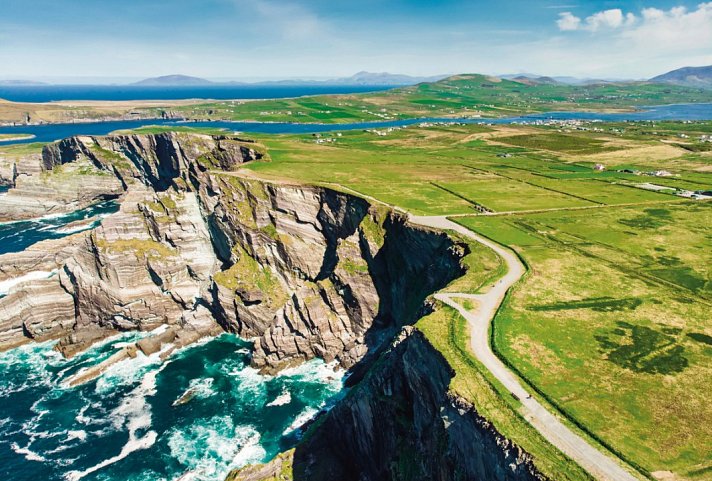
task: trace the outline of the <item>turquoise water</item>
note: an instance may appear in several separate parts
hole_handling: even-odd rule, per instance
[[[62,382],[80,369],[101,361],[126,342],[135,340],[140,334],[123,334],[71,360],[65,360],[52,349],[52,343],[31,344],[0,354],[0,407],[0,478],[16,481],[45,480],[130,481],[221,481],[230,469],[249,463],[264,461],[294,444],[299,434],[297,427],[336,399],[342,391],[342,376],[318,359],[273,377],[263,376],[249,366],[250,344],[234,336],[226,334],[203,344],[184,349],[161,363],[156,356],[141,356],[114,365],[99,379],[75,388],[67,388]],[[190,400],[182,404],[176,402],[182,398]]]
[[[106,201],[86,208],[62,215],[50,215],[35,219],[19,221],[0,223],[0,255],[7,253],[21,251],[33,244],[42,240],[59,238],[96,227],[104,217],[118,210],[119,206],[116,201]],[[94,222],[74,228],[66,226],[72,222],[95,218]],[[3,195],[1,190],[0,195]]]

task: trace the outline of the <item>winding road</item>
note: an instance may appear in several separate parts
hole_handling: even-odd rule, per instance
[[[420,217],[411,215],[409,219],[411,223],[438,229],[453,230],[494,250],[504,261],[508,269],[506,274],[496,282],[490,290],[483,294],[451,293],[436,293],[435,298],[458,311],[469,323],[471,330],[471,349],[478,360],[515,396],[521,401],[520,413],[553,445],[574,460],[597,479],[611,481],[638,481],[637,477],[621,466],[617,460],[599,450],[564,424],[528,393],[518,379],[492,351],[489,341],[488,329],[506,293],[525,274],[525,268],[513,253],[499,245],[442,216],[434,216]],[[476,301],[478,305],[476,311],[469,311],[454,299],[470,299]]]

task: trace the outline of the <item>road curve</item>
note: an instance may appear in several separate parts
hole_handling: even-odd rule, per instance
[[[622,467],[617,460],[597,449],[565,425],[527,392],[517,378],[493,352],[490,345],[488,332],[489,326],[503,300],[506,293],[525,273],[525,269],[515,254],[490,240],[478,235],[466,228],[449,220],[444,216],[431,216],[423,217],[410,215],[409,219],[411,223],[438,229],[453,230],[492,249],[503,259],[508,269],[506,274],[485,294],[446,293],[436,293],[435,298],[458,311],[469,323],[471,330],[471,348],[477,359],[514,395],[522,402],[520,412],[548,441],[574,460],[597,479],[609,481],[638,481],[638,478]],[[476,300],[478,305],[477,312],[469,311],[456,301],[455,298]]]

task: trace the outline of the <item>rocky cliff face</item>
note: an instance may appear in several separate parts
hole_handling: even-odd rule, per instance
[[[269,372],[316,356],[350,367],[399,327],[415,320],[427,296],[461,274],[459,260],[465,251],[444,235],[408,226],[402,217],[373,207],[360,198],[321,188],[267,184],[245,180],[230,172],[241,163],[260,158],[258,146],[239,139],[195,135],[165,134],[70,138],[47,147],[43,152],[41,176],[52,178],[80,165],[92,170],[91,183],[97,176],[117,182],[98,185],[90,197],[121,194],[121,211],[105,219],[95,231],[62,240],[63,247],[52,257],[39,248],[0,257],[0,277],[16,278],[32,268],[57,273],[48,279],[18,284],[0,303],[4,321],[0,325],[0,343],[10,346],[22,341],[21,336],[37,339],[63,337],[58,347],[68,356],[116,330],[149,330],[162,324],[177,325],[177,330],[214,320],[224,328],[256,341],[252,364]],[[78,196],[86,194],[86,189],[78,188]]]
[[[256,481],[275,478],[286,469],[290,479],[297,481],[339,480],[344,481],[411,480],[455,481],[460,480],[517,481],[542,481],[546,479],[538,472],[529,455],[505,438],[485,419],[478,414],[475,406],[449,393],[448,386],[454,374],[444,358],[417,329],[409,326],[404,328],[359,384],[332,409],[318,420],[303,442],[293,452],[285,453],[266,465],[245,468],[231,473],[227,481]]]
[[[429,309],[424,299],[463,273],[460,261],[467,249],[443,234],[412,226],[402,217],[356,197],[323,188],[262,183],[243,178],[232,172],[241,164],[261,157],[259,146],[236,138],[180,134],[71,138],[45,148],[38,172],[26,174],[27,181],[14,183],[9,195],[36,195],[38,181],[60,186],[59,177],[71,172],[72,189],[47,193],[38,213],[69,202],[76,206],[111,196],[120,196],[121,207],[95,230],[37,244],[22,252],[0,256],[0,280],[14,284],[0,301],[0,349],[35,339],[61,338],[57,348],[69,356],[118,330],[148,330],[167,323],[168,329],[125,348],[99,365],[70,380],[73,385],[97,376],[108,364],[142,352],[169,355],[172,349],[225,329],[254,340],[253,365],[269,372],[316,356],[354,369],[355,388],[322,419],[306,441],[271,465],[234,474],[234,479],[263,479],[292,466],[296,480],[463,479],[522,480],[539,479],[527,455],[501,437],[471,406],[447,394],[452,373],[443,358],[418,332],[407,326],[385,352],[391,338]]]

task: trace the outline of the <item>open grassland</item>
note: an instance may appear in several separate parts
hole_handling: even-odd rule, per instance
[[[175,108],[188,118],[214,118],[240,120],[334,123],[420,117],[494,117],[557,110],[573,110],[630,109],[637,106],[710,101],[709,91],[667,85],[643,83],[613,84],[582,86],[533,84],[473,74],[455,76],[439,81],[374,93],[320,96],[272,100],[215,102]]]
[[[529,276],[519,285],[495,320],[494,343],[500,355],[543,395],[600,440],[649,472],[672,471],[679,479],[709,479],[712,472],[709,455],[712,450],[712,410],[707,399],[712,382],[712,328],[708,322],[712,302],[712,255],[709,227],[712,223],[712,206],[708,203],[688,203],[654,208],[628,207],[496,217],[460,217],[456,221],[517,250],[532,268]]]
[[[419,320],[416,326],[443,355],[456,373],[449,390],[474,404],[479,414],[491,421],[498,431],[532,455],[538,468],[551,479],[576,481],[593,479],[574,462],[567,458],[550,444],[518,414],[519,402],[510,395],[471,354],[469,348],[469,329],[465,320],[449,307],[441,306],[437,311]]]
[[[656,192],[639,188],[641,184],[653,182],[693,190],[712,188],[711,177],[698,164],[706,164],[705,154],[686,154],[679,147],[673,147],[679,156],[694,155],[697,159],[678,163],[673,177],[654,177],[623,172],[623,168],[611,163],[608,170],[594,171],[593,162],[572,160],[567,154],[552,150],[503,146],[497,134],[502,129],[510,139],[517,128],[473,125],[450,125],[424,128],[416,126],[390,131],[381,130],[384,136],[371,132],[345,132],[341,134],[265,136],[260,138],[269,148],[271,162],[253,164],[247,167],[263,176],[312,183],[336,183],[420,215],[464,214],[487,211],[499,213],[560,209],[584,209],[626,204],[637,205],[681,202],[680,198],[665,192]],[[655,170],[659,166],[628,159],[625,168],[634,168],[643,172]],[[621,153],[646,145],[647,141],[626,140],[616,151]],[[522,131],[540,136],[561,135],[550,129],[522,127]],[[614,135],[597,134],[602,149],[619,140]],[[574,132],[565,135],[586,143],[590,132]],[[550,149],[557,144],[556,140],[546,144]]]

